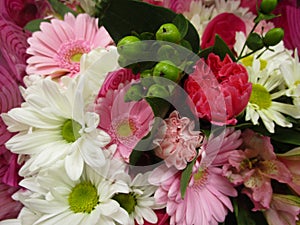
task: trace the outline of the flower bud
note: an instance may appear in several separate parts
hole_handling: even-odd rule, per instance
[[[138,101],[142,99],[144,95],[144,90],[142,86],[142,85],[139,84],[135,84],[131,86],[126,93],[124,97],[125,102],[136,101]]]
[[[263,0],[261,3],[260,8],[260,12],[264,14],[269,14],[276,8],[277,4],[277,0]]]
[[[170,96],[168,95],[170,95],[168,90],[162,85],[158,84],[154,84],[148,89],[147,96],[148,97],[156,97],[165,99],[166,98]]]
[[[248,48],[254,51],[256,51],[263,48],[264,47],[264,43],[262,39],[259,34],[255,33],[251,33],[248,37],[246,41],[246,44]]]
[[[157,31],[156,34],[156,38],[157,40],[166,41],[170,42],[177,43],[181,40],[181,35],[178,29],[174,24],[170,23],[165,23],[167,24],[163,24]]]
[[[267,46],[274,46],[276,45],[283,39],[284,35],[284,30],[281,28],[274,28],[270,30],[266,33],[266,34],[263,39],[263,41],[266,47]]]
[[[118,53],[122,56],[129,59],[138,58],[138,56],[142,54],[142,49],[141,42],[139,38],[135,36],[127,36],[123,38],[118,42],[117,47]]]
[[[180,77],[180,70],[171,62],[167,60],[157,63],[156,66],[154,68],[153,72],[153,76],[162,77],[163,77],[167,79],[171,80],[175,82],[179,81]]]

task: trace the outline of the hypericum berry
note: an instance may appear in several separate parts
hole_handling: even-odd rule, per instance
[[[164,98],[162,99],[169,97],[169,95],[170,95],[168,90],[167,90],[165,86],[158,84],[154,84],[148,89],[147,96],[148,97],[153,97]]]
[[[259,34],[255,33],[251,33],[248,37],[246,41],[246,44],[248,48],[254,51],[256,51],[263,48],[264,47],[264,43],[263,40]]]
[[[156,64],[153,71],[153,76],[159,77],[163,77],[167,79],[171,80],[175,82],[179,81],[180,77],[180,71],[172,62],[165,60],[166,61],[162,61]]]
[[[180,64],[180,59],[178,51],[173,47],[169,45],[162,45],[159,49],[157,53],[157,54],[158,61],[168,60],[173,62],[173,63],[177,65]]]
[[[142,85],[147,88],[154,84],[155,83],[153,79],[152,72],[152,70],[148,69],[143,71],[140,73],[140,80]]]
[[[144,95],[144,90],[142,85],[138,84],[133,84],[126,93],[124,98],[125,102],[134,101],[138,101],[142,99]]]
[[[277,4],[277,0],[263,0],[261,3],[260,8],[260,12],[264,14],[269,14],[276,8]]]
[[[270,30],[266,33],[266,34],[263,39],[263,41],[266,47],[267,46],[274,46],[276,45],[283,39],[284,35],[284,30],[281,28],[274,28]]]
[[[138,37],[134,36],[126,36],[119,41],[117,45],[117,49],[120,55],[130,59],[135,58],[137,58],[140,53],[141,56],[142,52],[141,41]]]
[[[166,41],[170,42],[177,43],[181,40],[181,35],[178,29],[174,24],[170,23],[165,23],[167,24],[163,24],[157,31],[156,34],[156,38],[157,40]]]

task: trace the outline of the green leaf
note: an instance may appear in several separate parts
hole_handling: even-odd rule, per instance
[[[215,36],[215,41],[214,46],[210,47],[207,48],[203,50],[198,54],[200,58],[207,58],[210,53],[214,53],[218,55],[223,60],[227,53],[233,61],[236,61],[236,59],[234,55],[222,38],[218,35]]]
[[[65,14],[70,12],[71,13],[75,16],[77,16],[78,13],[74,11],[68,7],[58,0],[51,0],[47,1],[49,2],[55,12],[61,16],[63,18]]]
[[[289,144],[299,145],[300,147],[300,130],[296,129],[287,128],[277,127],[275,131],[275,134],[271,135],[271,138],[274,140],[278,142]]]
[[[191,161],[183,171],[181,177],[180,184],[180,188],[182,200],[184,198],[188,185],[192,174],[192,170],[195,163],[197,159],[196,157],[192,162]]]
[[[153,112],[156,117],[159,117],[164,118],[164,117],[168,111],[171,105],[169,102],[164,99],[156,97],[145,97],[145,99],[151,107]]]
[[[264,14],[260,12],[258,12],[258,16],[256,17],[254,21],[255,23],[259,23],[260,21],[269,20],[273,19],[281,15],[268,14]]]
[[[187,19],[181,14],[179,14],[173,19],[172,23],[175,24],[179,31],[181,35],[181,38],[184,39],[184,37],[185,37],[187,33],[189,28],[189,24]]]
[[[129,35],[134,31],[140,34],[144,32],[156,33],[160,26],[165,23],[170,23],[176,18],[177,14],[169,9],[153,5],[143,2],[135,0],[104,0],[96,5],[96,15],[99,19],[99,26],[103,25],[116,43],[122,38],[127,35]],[[196,30],[190,22],[188,22],[188,30],[185,39],[191,43],[195,53],[198,53],[200,44],[199,43],[199,38],[198,34]]]
[[[50,22],[50,20],[44,19],[35,19],[37,20],[33,20],[29,22],[25,25],[24,30],[27,30],[31,32],[39,31],[40,29],[40,24],[43,22]]]

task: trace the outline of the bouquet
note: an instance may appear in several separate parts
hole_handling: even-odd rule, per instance
[[[0,68],[1,96],[0,181],[1,208],[0,225],[94,225],[143,225],[299,225],[300,201],[300,67],[298,48],[300,44],[300,11],[296,1],[263,0],[258,2],[242,0],[79,0],[62,1],[53,0],[2,0],[0,10],[1,41]]]

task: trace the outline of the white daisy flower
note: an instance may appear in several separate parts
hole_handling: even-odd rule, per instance
[[[136,221],[140,225],[144,224],[144,220],[154,224],[158,223],[158,219],[153,210],[154,209],[162,208],[154,202],[156,201],[153,196],[157,188],[149,183],[148,180],[150,173],[142,174],[141,173],[137,174],[133,180],[131,178],[128,174],[124,174],[118,179],[126,182],[130,188],[130,191],[127,193],[118,193],[112,198],[115,200],[121,205],[122,209],[128,213],[130,217],[130,223],[127,225],[134,225]]]
[[[29,159],[25,163],[20,172],[22,176],[27,176],[38,171],[42,168],[46,168],[53,164],[60,159],[64,159],[67,173],[71,179],[76,180],[79,178],[83,170],[84,162],[93,167],[98,167],[104,164],[105,158],[101,148],[110,143],[110,136],[102,130],[97,129],[99,122],[99,117],[96,113],[86,112],[85,107],[87,103],[83,100],[81,85],[77,85],[76,81],[66,77],[62,81],[64,85],[59,84],[49,78],[38,80],[22,92],[25,102],[18,108],[14,108],[7,113],[2,115],[3,120],[7,125],[10,132],[20,132],[11,138],[6,144],[6,147],[15,153],[22,155],[28,155]]]
[[[107,160],[104,166],[100,168],[101,174],[90,167],[86,165],[80,178],[74,181],[67,176],[62,160],[54,166],[47,170],[40,171],[35,177],[26,178],[20,182],[21,186],[27,189],[27,192],[21,191],[17,192],[13,197],[23,203],[24,207],[18,219],[22,221],[31,221],[31,225],[64,225],[68,224],[77,225],[90,225],[103,224],[107,225],[122,224],[128,224],[129,220],[128,214],[122,210],[118,202],[112,199],[116,192],[122,193],[123,192],[128,193],[129,189],[126,183],[122,181],[116,181],[116,177],[124,173],[124,166],[118,162]]]
[[[298,119],[300,117],[300,113],[299,109],[295,106],[290,104],[282,103],[275,100],[286,92],[279,89],[279,88],[283,83],[283,79],[281,74],[279,70],[275,70],[270,74],[267,69],[261,70],[260,60],[254,59],[252,67],[247,67],[249,75],[250,82],[252,83],[252,91],[249,102],[246,108],[246,119],[247,121],[251,120],[254,125],[257,125],[260,117],[269,132],[274,133],[275,122],[278,126],[287,127],[292,127],[292,123],[289,122],[284,115],[288,115]]]
[[[300,107],[300,65],[297,48],[294,53],[294,59],[291,55],[289,58],[289,62],[284,64],[280,65],[280,69],[286,84],[288,88],[286,94],[288,96],[293,98],[294,104]]]

